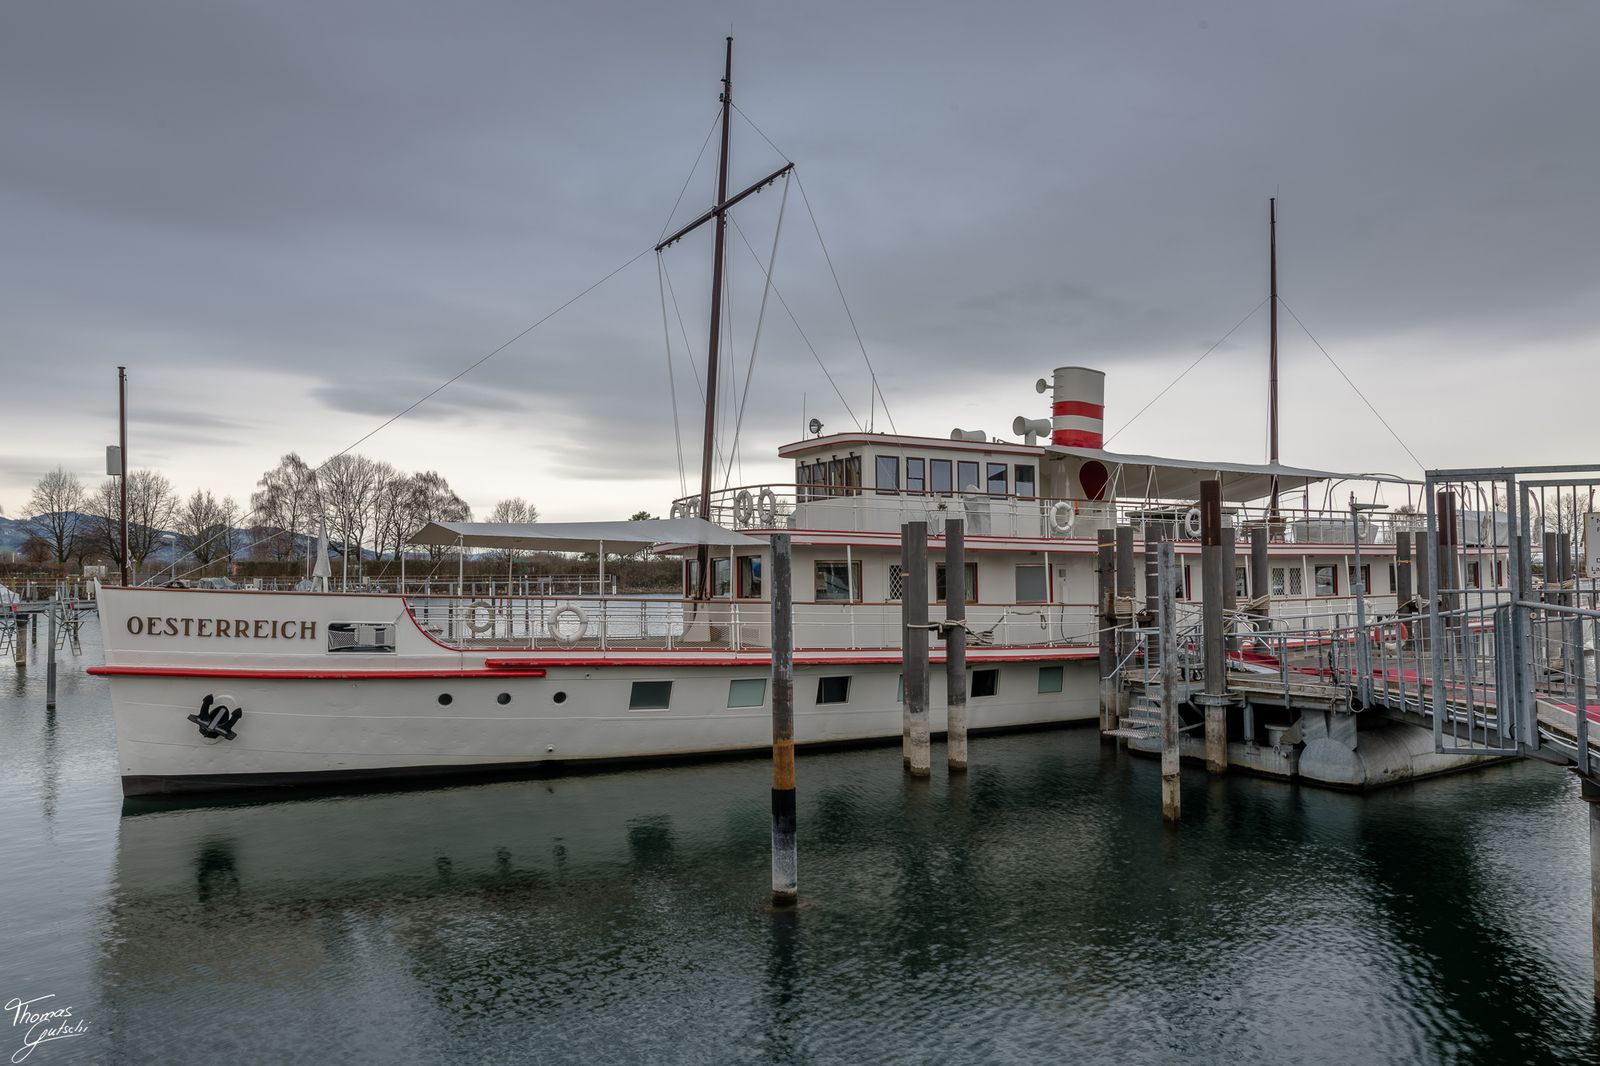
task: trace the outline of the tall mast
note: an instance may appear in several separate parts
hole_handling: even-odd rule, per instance
[[[1277,316],[1278,304],[1276,270],[1276,220],[1275,197],[1269,199],[1269,282],[1270,288],[1269,335],[1269,462],[1275,466],[1279,461],[1278,403],[1278,347]],[[1279,485],[1275,475],[1272,484],[1270,511],[1272,517],[1277,518],[1279,503]]]
[[[127,491],[128,460],[127,455],[126,380],[126,366],[118,366],[119,394],[119,463],[120,467],[119,488],[119,566],[121,585],[130,586],[128,532]]]
[[[720,321],[724,260],[731,108],[731,61],[733,38],[726,37],[725,70],[721,100],[721,139],[714,224],[714,246],[706,384],[706,396],[699,517],[708,521],[711,513],[710,502],[713,474],[713,457],[719,358]],[[698,552],[702,596],[710,598],[711,581],[708,569],[708,547],[701,545]]]

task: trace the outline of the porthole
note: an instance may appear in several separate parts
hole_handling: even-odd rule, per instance
[[[563,691],[558,691],[553,694],[552,700],[557,704],[561,704],[565,702],[567,698],[567,694]]]
[[[453,701],[453,697],[448,693],[441,693],[438,697],[438,703],[443,706],[449,706]]]
[[[497,697],[497,703],[501,705],[508,705],[511,701],[511,697],[509,693],[500,693]]]

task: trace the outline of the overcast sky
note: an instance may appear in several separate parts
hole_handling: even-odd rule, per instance
[[[944,437],[954,425],[1007,436],[1012,416],[1048,414],[1031,383],[1058,364],[1107,370],[1107,431],[1120,426],[1266,296],[1267,198],[1279,195],[1281,296],[1426,464],[1435,466],[1599,459],[1600,245],[1600,5],[1572,2],[1127,3],[416,3],[12,0],[0,7],[0,506],[18,515],[38,474],[59,463],[97,481],[115,431],[115,365],[129,365],[132,464],[161,468],[184,493],[201,486],[246,500],[258,475],[289,450],[319,463],[657,241],[715,115],[724,35],[735,33],[734,99],[777,149],[735,114],[732,169],[738,187],[793,158],[899,431]],[[501,497],[524,495],[553,520],[663,513],[680,490],[656,260],[653,252],[358,449],[406,469],[439,469],[482,515]],[[1265,457],[1265,306],[1113,444],[1130,451],[1248,461]],[[1282,315],[1283,459],[1304,465],[1417,474],[1417,467],[1288,315]],[[775,298],[764,323],[734,483],[791,477],[773,455],[813,414],[831,431],[855,424]],[[869,381],[797,187],[789,188],[774,280],[859,420],[868,420]],[[701,403],[683,344],[704,361],[711,242],[705,230],[665,254],[684,327],[668,305],[690,488],[697,479]],[[743,384],[782,188],[773,187],[734,213],[731,348]],[[714,175],[708,150],[676,214],[680,223],[710,204]]]

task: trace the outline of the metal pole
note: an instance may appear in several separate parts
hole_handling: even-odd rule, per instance
[[[1162,815],[1166,821],[1175,823],[1179,820],[1181,803],[1178,704],[1178,671],[1176,629],[1176,591],[1177,571],[1173,543],[1164,541],[1158,547],[1159,558],[1160,592],[1158,607],[1158,621],[1160,650],[1159,661],[1161,692],[1161,779]]]
[[[121,582],[124,586],[131,585],[129,566],[127,501],[127,477],[128,471],[126,397],[126,366],[118,366],[119,394],[119,461],[121,469],[119,480],[119,547]]]
[[[1366,616],[1365,603],[1366,589],[1362,570],[1360,518],[1361,513],[1353,494],[1350,501],[1350,510],[1352,521],[1352,538],[1354,546],[1355,573],[1352,582],[1355,598],[1356,620],[1356,662],[1359,675],[1357,690],[1363,708],[1371,704],[1371,672],[1369,641],[1366,629]]]
[[[56,649],[57,627],[57,601],[51,600],[48,604],[47,671],[47,709],[54,709],[56,705]]]
[[[1224,619],[1223,541],[1222,537],[1221,482],[1215,479],[1200,482],[1200,497],[1202,560],[1202,602],[1204,629],[1205,699],[1205,750],[1208,773],[1225,774],[1228,765],[1227,742],[1227,638]]]
[[[1275,467],[1279,461],[1278,402],[1278,358],[1276,244],[1276,228],[1275,197],[1269,200],[1269,302],[1269,462]],[[1279,508],[1279,484],[1275,475],[1271,482],[1270,519],[1277,520]]]
[[[1116,631],[1117,660],[1121,660],[1127,640],[1126,633],[1131,626],[1136,583],[1134,540],[1134,529],[1130,524],[1116,527],[1114,585],[1116,597],[1113,614]],[[1119,676],[1113,691],[1112,716],[1112,729],[1128,714],[1128,693]]]
[[[1117,702],[1116,692],[1117,682],[1115,675],[1117,661],[1115,599],[1115,530],[1102,529],[1097,532],[1097,609],[1099,645],[1100,711],[1102,735],[1118,726],[1115,713]]]
[[[775,904],[793,904],[797,897],[797,821],[794,731],[793,635],[791,537],[784,532],[771,536],[773,563],[771,603],[772,617],[772,752],[773,772],[771,796],[771,866],[773,899]]]
[[[19,668],[25,668],[27,660],[27,632],[28,616],[13,607],[13,613],[15,626],[14,663]]]
[[[949,771],[965,771],[968,766],[967,715],[966,611],[964,525],[961,520],[947,520],[944,527],[947,583],[946,610],[946,632],[947,726],[947,756]]]
[[[927,525],[925,521],[904,523],[902,530],[909,566],[903,581],[902,609],[904,624],[903,656],[905,701],[909,720],[909,756],[906,765],[912,777],[925,777],[931,774],[930,731],[928,717],[928,600]],[[964,573],[946,573],[947,597],[951,582],[964,582]]]

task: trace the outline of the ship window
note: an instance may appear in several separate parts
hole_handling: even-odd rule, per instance
[[[1239,598],[1249,598],[1247,569],[1243,566],[1235,566],[1235,596]]]
[[[1314,567],[1314,596],[1334,596],[1338,594],[1337,567],[1332,564],[1319,564]]]
[[[845,478],[845,461],[841,459],[830,459],[828,463],[827,479],[830,489],[828,496],[839,496],[844,495],[843,489],[846,483]]]
[[[897,704],[904,704],[904,674],[898,675],[896,700]]]
[[[1020,497],[1033,497],[1037,495],[1037,489],[1034,465],[1015,465],[1014,470],[1015,494]]]
[[[1288,596],[1300,596],[1304,594],[1303,571],[1299,566],[1288,568]]]
[[[898,457],[890,456],[877,456],[875,462],[875,488],[879,494],[895,494],[899,492],[900,466]]]
[[[957,461],[957,486],[959,491],[963,493],[980,491],[979,464],[974,461]]]
[[[848,702],[851,678],[848,674],[843,676],[825,676],[818,679],[816,701],[817,705],[832,704],[843,704]]]
[[[1373,592],[1371,581],[1371,571],[1370,564],[1362,563],[1360,573],[1360,579],[1365,592],[1369,594]],[[1353,592],[1357,575],[1355,565],[1351,564],[1348,569],[1348,577]]]
[[[1063,690],[1064,667],[1059,666],[1044,666],[1039,668],[1038,679],[1038,692],[1042,694],[1059,693]]]
[[[1046,572],[1045,566],[1041,564],[1030,564],[1015,566],[1015,600],[1019,603],[1041,603],[1048,600]]]
[[[986,491],[992,495],[1006,495],[1008,490],[1007,473],[1007,468],[1004,463],[988,463],[986,469]]]
[[[1504,560],[1496,560],[1495,565],[1495,582],[1497,587],[1503,587],[1505,583],[1504,578]]]
[[[1482,588],[1479,563],[1475,562],[1468,562],[1466,569],[1466,580],[1465,587],[1476,588]]]
[[[908,492],[924,492],[926,488],[925,475],[925,460],[921,458],[906,458],[906,488]]]
[[[861,588],[861,561],[855,561],[849,564],[843,561],[818,561],[815,565],[814,599],[819,602],[832,601],[849,601],[851,597],[851,582],[853,578],[855,597],[859,601]]]
[[[667,709],[669,707],[673,681],[633,681],[631,690],[629,710]]]
[[[1270,572],[1271,580],[1270,592],[1272,596],[1286,596],[1286,578],[1287,570],[1283,567],[1273,567]]]
[[[862,457],[858,455],[851,455],[845,461],[845,483],[848,495],[860,495],[862,483]]]
[[[999,669],[983,669],[973,671],[971,677],[971,698],[983,698],[997,696]]]
[[[760,707],[765,703],[766,678],[751,678],[730,680],[727,704],[728,708]]]
[[[904,570],[900,564],[890,564],[888,571],[888,585],[887,600],[898,600],[902,598],[904,582]]]
[[[751,555],[738,557],[738,595],[743,598],[760,598],[763,592],[762,579],[762,562],[760,556]]]
[[[731,560],[724,558],[716,558],[711,561],[712,571],[712,587],[711,596],[719,598],[729,597],[731,593]]]
[[[396,650],[393,624],[385,622],[332,622],[327,627],[328,652],[354,652],[391,653]]]
[[[965,568],[966,603],[973,603],[977,602],[977,568],[975,563],[965,563]],[[945,602],[947,589],[946,568],[944,564],[938,564],[936,571],[936,602]]]
[[[931,491],[935,493],[949,494],[953,489],[953,464],[951,460],[943,459],[935,459],[930,461]]]

